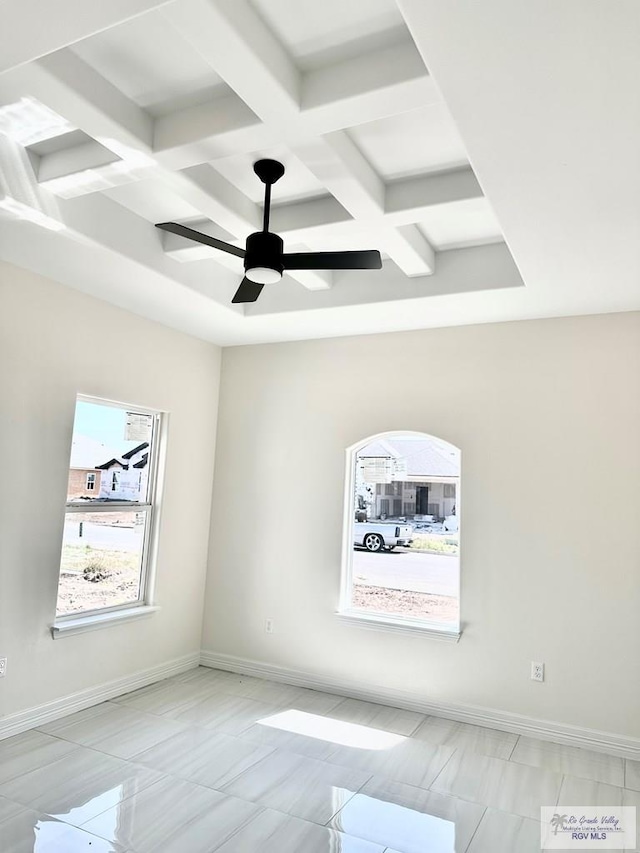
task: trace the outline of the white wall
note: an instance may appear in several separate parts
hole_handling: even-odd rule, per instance
[[[7,676],[0,681],[0,714],[10,714],[198,651],[207,554],[220,360],[219,349],[7,264],[0,264],[0,451],[2,462],[0,529],[0,656],[8,656]],[[157,601],[162,611],[144,620],[53,641],[49,629],[54,617],[75,399],[78,392],[155,408],[170,413],[165,492],[158,564]],[[108,347],[97,329],[107,331]]]
[[[204,649],[323,675],[416,692],[431,700],[466,703],[632,736],[640,736],[640,524],[640,314],[618,314],[228,349],[224,350],[210,560],[203,639]],[[389,430],[417,430],[438,436],[462,448],[462,640],[456,645],[345,626],[335,620],[339,588],[345,448],[366,436]],[[529,681],[530,660],[546,662],[547,678],[543,685]],[[265,635],[264,618],[274,618],[275,634]],[[615,500],[602,502],[601,494],[615,494]]]

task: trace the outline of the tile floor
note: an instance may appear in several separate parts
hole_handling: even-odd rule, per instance
[[[577,804],[637,806],[640,817],[640,763],[369,703],[209,669],[200,668],[0,742],[0,853],[333,853],[540,853],[540,805]]]

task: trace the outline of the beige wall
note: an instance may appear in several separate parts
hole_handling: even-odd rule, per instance
[[[632,736],[640,735],[640,367],[640,314],[620,314],[228,349],[224,351],[210,558],[203,640],[206,649],[324,675],[421,693],[427,699],[472,704]],[[345,448],[366,436],[389,430],[424,430],[462,448],[462,640],[456,645],[339,625],[334,616],[339,590]],[[543,685],[529,681],[531,660],[546,662],[547,678]],[[274,618],[275,634],[264,634],[265,617]],[[601,502],[601,494],[615,494],[615,501]]]
[[[219,349],[12,266],[0,263],[0,448],[3,470],[0,519],[0,655],[8,657],[7,676],[0,681],[0,714],[10,714],[198,651],[208,542],[220,358]],[[169,411],[169,433],[164,501],[158,565],[157,600],[161,611],[144,620],[53,641],[49,629],[54,616],[75,401],[78,392]],[[109,350],[95,345],[94,329],[109,328]],[[33,483],[39,486],[35,501]]]

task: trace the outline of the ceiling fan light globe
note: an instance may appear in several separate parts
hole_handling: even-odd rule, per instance
[[[278,282],[282,277],[282,272],[266,267],[254,267],[249,269],[246,269],[245,274],[248,279],[254,282],[262,284],[272,284]]]

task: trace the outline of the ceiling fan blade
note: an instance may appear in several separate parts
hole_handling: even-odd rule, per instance
[[[210,236],[194,230],[186,226],[171,222],[156,224],[155,227],[178,235],[236,256],[243,258],[245,257],[245,250]]]
[[[263,284],[254,282],[245,277],[242,281],[232,300],[232,303],[252,303],[256,301],[260,294],[264,286]]]
[[[309,253],[295,253],[283,254],[282,261],[285,270],[308,270],[315,269],[324,270],[359,269],[380,269],[382,265],[380,252],[376,250],[363,250],[361,251],[323,252]]]

